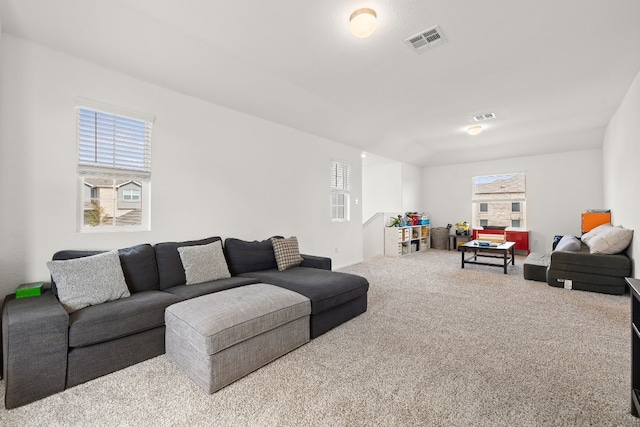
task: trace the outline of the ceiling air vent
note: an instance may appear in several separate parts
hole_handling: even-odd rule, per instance
[[[496,118],[496,117],[495,113],[487,113],[483,114],[477,115],[473,117],[473,120],[477,122],[483,121]]]
[[[415,52],[419,53],[426,50],[430,47],[444,43],[446,39],[439,26],[435,26],[406,39],[405,40],[408,44]]]

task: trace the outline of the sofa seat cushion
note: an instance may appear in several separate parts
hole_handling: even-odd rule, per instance
[[[170,305],[182,300],[174,294],[158,291],[146,291],[133,294],[130,297],[84,308],[69,315],[69,347],[82,347],[130,335],[164,325],[164,310]]]
[[[550,266],[550,271],[567,271],[604,276],[625,277],[631,275],[631,260],[624,254],[591,254],[588,247],[583,243],[579,252],[552,252]]]
[[[284,271],[270,270],[245,273],[240,276],[255,278],[262,282],[282,287],[300,293],[311,300],[312,314],[320,313],[350,301],[368,292],[369,283],[365,278],[356,275],[307,267],[295,267]]]
[[[208,294],[245,285],[257,283],[257,279],[242,277],[232,277],[227,279],[223,279],[191,285],[180,285],[169,288],[164,291],[175,295],[179,297],[183,300],[191,299],[197,297]]]

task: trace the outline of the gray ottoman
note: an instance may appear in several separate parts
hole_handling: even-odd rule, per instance
[[[181,367],[194,381],[208,393],[216,391],[309,341],[309,317],[311,310],[309,299],[295,292],[275,286],[259,283],[225,290],[170,305],[165,312],[166,334],[166,355]]]
[[[550,254],[530,253],[526,259],[523,265],[524,278],[528,280],[533,280],[537,281],[546,282],[547,280],[546,275],[548,267],[550,263]]]

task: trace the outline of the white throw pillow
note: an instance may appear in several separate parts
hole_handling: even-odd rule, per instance
[[[111,251],[91,256],[66,260],[59,260],[46,262],[55,283],[59,300],[67,312],[71,313],[91,305],[95,305],[130,296],[130,292],[127,286],[117,250]]]
[[[185,272],[187,286],[231,277],[222,248],[222,244],[219,240],[212,243],[204,245],[188,246],[177,247]]]
[[[590,253],[595,254],[616,254],[621,252],[627,248],[631,242],[633,235],[633,230],[622,228],[624,227],[610,227],[610,228],[598,234],[589,240],[587,244],[590,249]]]
[[[583,243],[588,244],[591,239],[596,236],[600,233],[606,231],[611,228],[613,228],[613,227],[610,223],[606,223],[598,226],[594,228],[588,232],[582,235],[581,239]]]

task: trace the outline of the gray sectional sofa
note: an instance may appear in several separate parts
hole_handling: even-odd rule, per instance
[[[272,243],[268,240],[251,242],[229,238],[224,241],[224,255],[231,277],[188,286],[178,247],[205,245],[221,240],[220,236],[200,240],[139,245],[117,251],[130,296],[90,306],[68,313],[58,299],[55,282],[39,297],[16,299],[12,294],[6,298],[2,314],[3,371],[5,380],[5,405],[7,409],[23,405],[159,355],[165,352],[165,309],[175,303],[208,294],[255,283],[265,283],[289,289],[305,296],[311,301],[310,337],[314,338],[366,311],[369,284],[364,277],[331,271],[331,258],[302,255],[302,264],[279,272]],[[53,260],[69,260],[98,254],[103,251],[64,250],[55,254]]]

